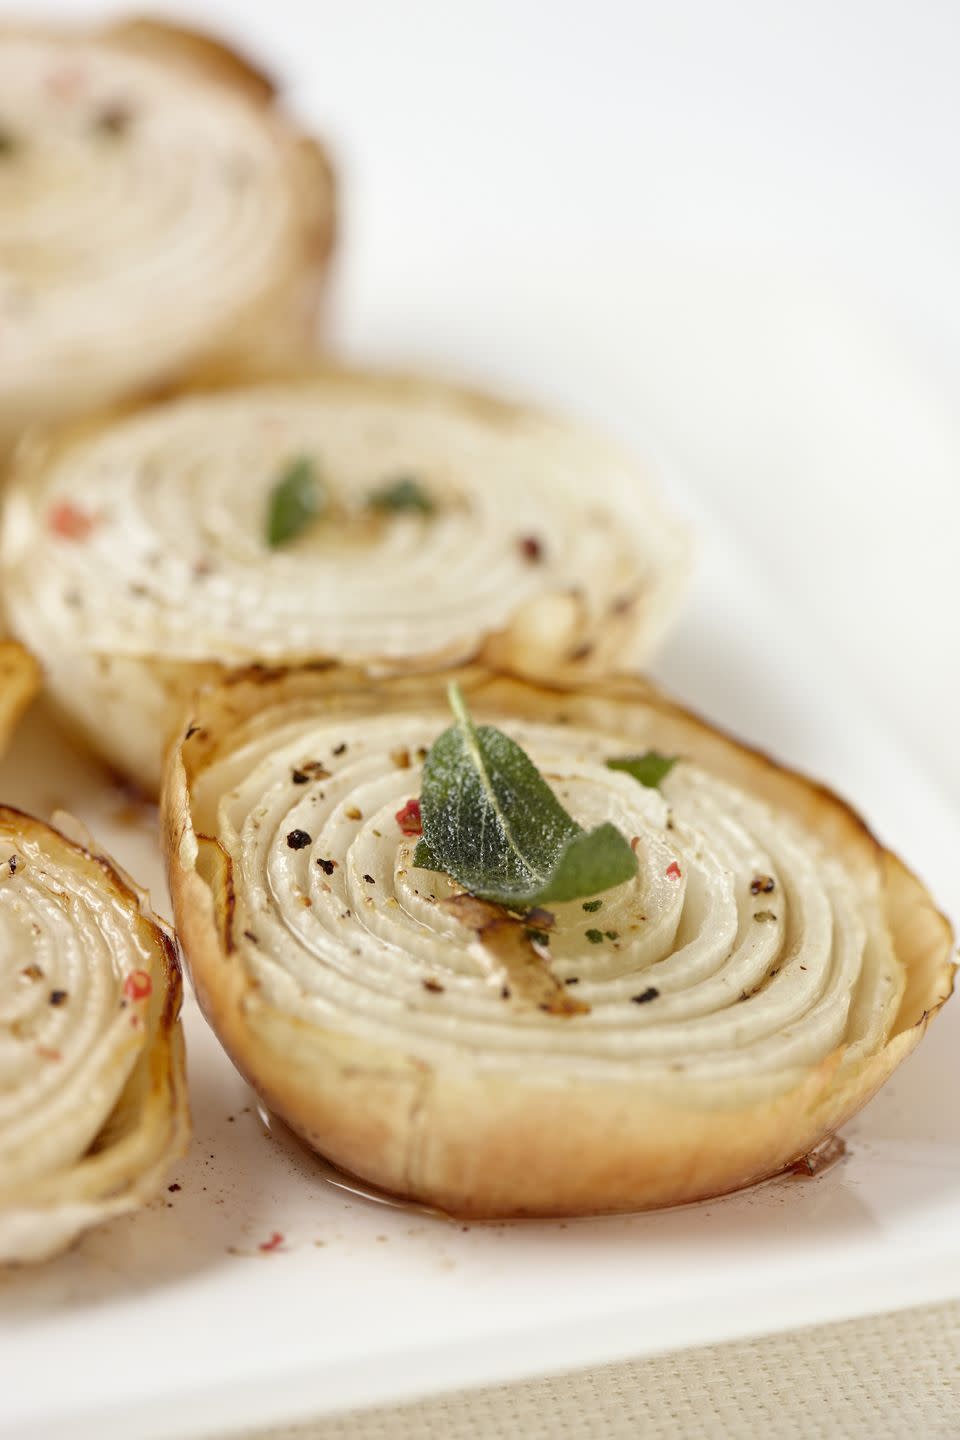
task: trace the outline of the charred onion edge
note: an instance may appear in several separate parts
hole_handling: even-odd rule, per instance
[[[63,830],[11,806],[0,805],[0,820],[20,835],[37,834],[41,843],[49,835],[101,870],[104,880],[131,910],[131,919],[145,926],[159,958],[149,1010],[149,1038],[120,1096],[88,1152],[63,1174],[64,1180],[83,1178],[82,1199],[68,1194],[60,1201],[46,1197],[31,1201],[29,1187],[22,1202],[0,1198],[0,1265],[48,1259],[69,1247],[87,1229],[143,1205],[160,1187],[171,1164],[185,1152],[190,1131],[183,1034],[180,1020],[182,981],[177,942],[171,930],[151,909],[146,892],[107,855],[70,837]],[[108,1171],[119,1147],[132,1131],[130,1124],[116,1138],[110,1138],[111,1124],[131,1103],[135,1101],[135,1123],[139,1127],[153,1112],[161,1117],[161,1135],[146,1168],[119,1180]],[[30,1240],[23,1256],[7,1254],[3,1231],[8,1225],[34,1235],[48,1229],[49,1242]],[[32,1187],[49,1191],[59,1177],[46,1176]]]
[[[0,641],[0,755],[6,749],[21,717],[40,689],[42,678],[39,665],[32,655],[18,643],[9,641]]]
[[[198,728],[169,755],[163,801],[165,848],[177,922],[201,1005],[234,1062],[273,1110],[334,1163],[392,1193],[462,1216],[484,1218],[595,1213],[651,1208],[712,1198],[781,1173],[842,1126],[866,1103],[913,1048],[953,989],[952,928],[914,875],[877,839],[856,813],[833,792],[720,731],[638,678],[623,676],[574,688],[514,679],[473,666],[441,676],[402,676],[373,682],[358,667],[327,667],[293,670],[252,668],[199,695],[190,725]],[[863,879],[875,874],[898,958],[907,972],[903,999],[887,1045],[846,1072],[841,1072],[842,1046],[826,1057],[790,1092],[734,1109],[683,1106],[664,1096],[586,1081],[565,1087],[546,1084],[519,1061],[497,1076],[478,1074],[467,1059],[436,1069],[403,1049],[360,1041],[269,1006],[224,939],[224,913],[192,859],[191,784],[244,720],[272,703],[343,700],[338,715],[348,722],[351,695],[378,695],[382,712],[394,697],[442,707],[443,686],[452,673],[481,715],[485,704],[504,713],[571,712],[594,701],[647,709],[655,743],[670,726],[676,749],[792,815]],[[230,860],[218,845],[220,884],[232,883]]]

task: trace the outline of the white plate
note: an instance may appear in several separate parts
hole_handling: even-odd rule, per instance
[[[147,1212],[94,1232],[60,1262],[0,1279],[0,1438],[19,1440],[190,1436],[690,1345],[954,1296],[960,1272],[960,1110],[948,1100],[953,1088],[960,1005],[937,1022],[916,1055],[846,1134],[851,1154],[838,1167],[813,1180],[785,1179],[720,1202],[669,1213],[563,1223],[458,1224],[345,1193],[292,1140],[268,1135],[249,1095],[189,1002],[187,1020],[195,1137],[189,1156],[169,1178],[178,1185]],[[744,580],[747,568],[717,533],[703,548],[701,582],[661,668],[676,690],[834,778],[847,776],[847,788],[930,879],[947,881],[960,848],[960,828],[922,777],[770,601]],[[42,714],[35,717],[0,771],[3,798],[46,813],[58,805],[76,810],[129,869],[163,893],[149,810],[139,809],[92,764],[78,761]],[[278,1233],[283,1244],[261,1250]]]

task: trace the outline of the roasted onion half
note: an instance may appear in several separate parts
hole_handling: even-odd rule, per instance
[[[522,918],[463,897],[447,876],[414,865],[415,815],[423,755],[449,723],[444,676],[394,677],[372,684],[356,669],[336,668],[239,675],[201,697],[168,766],[164,801],[167,856],[177,924],[203,1010],[234,1062],[273,1110],[334,1163],[389,1192],[463,1216],[559,1215],[641,1209],[717,1196],[775,1174],[807,1154],[859,1110],[913,1048],[952,989],[951,932],[920,883],[837,796],[707,726],[635,677],[570,687],[543,687],[471,667],[455,675],[477,723],[493,723],[522,745],[573,817],[588,828],[610,820],[631,840],[639,862],[637,877],[588,901],[573,900]],[[606,760],[649,749],[680,758],[658,788],[648,788]]]
[[[330,167],[320,146],[298,132],[276,107],[271,83],[219,42],[158,22],[131,21],[88,32],[0,25],[0,451],[28,424],[74,414],[210,364],[262,364],[265,356],[301,351],[311,339],[333,231],[334,198]]]
[[[159,1189],[168,1168],[185,1147],[188,1123],[182,1035],[179,1020],[181,982],[174,940],[148,908],[145,897],[108,859],[58,830],[9,807],[0,807],[0,1263],[37,1261],[59,1252],[88,1227],[138,1207]]]
[[[587,673],[646,655],[669,616],[685,575],[686,541],[632,462],[590,433],[563,421],[428,380],[327,370],[248,385],[202,389],[25,446],[10,480],[2,547],[6,606],[12,629],[42,658],[53,697],[107,759],[151,790],[158,787],[163,746],[197,685],[249,662],[276,664],[336,658],[386,671],[419,670],[476,658],[527,674]],[[280,538],[270,530],[277,520],[291,523]]]

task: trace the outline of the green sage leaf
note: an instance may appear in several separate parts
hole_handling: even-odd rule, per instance
[[[314,462],[307,456],[301,456],[292,462],[271,491],[267,513],[266,536],[269,547],[275,548],[296,538],[323,509],[326,497],[322,486],[315,472]]]
[[[637,873],[637,860],[627,840],[610,822],[587,832],[569,815],[523,749],[493,725],[474,726],[459,688],[452,684],[449,695],[456,723],[439,736],[425,759],[420,802],[424,834],[414,854],[414,864],[447,872],[471,894],[518,910],[547,901],[561,902],[599,893],[631,879]]]
[[[436,860],[425,841],[421,837],[418,841],[414,851],[413,864],[418,867],[430,870],[439,871],[443,868]]]
[[[657,788],[676,764],[679,757],[664,755],[654,750],[650,750],[642,754],[612,758],[605,761],[607,768],[616,771],[623,771],[629,774],[641,784],[648,788]]]
[[[368,503],[371,508],[386,512],[432,514],[436,506],[432,498],[416,479],[409,477],[403,477],[385,485],[369,494]]]

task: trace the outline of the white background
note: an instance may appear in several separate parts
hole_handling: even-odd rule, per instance
[[[953,738],[958,701],[960,474],[960,7],[951,0],[742,0],[732,3],[529,0],[211,0],[151,8],[219,28],[259,56],[287,86],[292,104],[327,135],[342,170],[344,214],[335,336],[354,356],[421,360],[578,410],[625,436],[658,470],[667,488],[707,495],[748,542],[751,560],[814,625],[861,685],[960,799],[960,748]],[[105,13],[60,0],[49,13]]]

